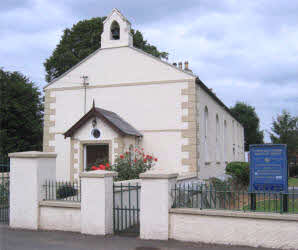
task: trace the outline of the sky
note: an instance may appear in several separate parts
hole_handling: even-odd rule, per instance
[[[137,0],[112,0],[106,1],[88,0],[5,0],[1,2],[0,15],[0,66],[5,70],[22,72],[41,88],[46,84],[43,63],[51,54],[60,40],[63,30],[84,19],[101,16],[107,16],[113,8],[118,8],[132,24],[132,28],[140,30],[148,42],[169,53],[169,62],[189,61],[189,66],[192,70],[229,107],[240,101],[244,102],[255,107],[260,120],[261,129],[265,131],[265,137],[266,143],[270,141],[268,134],[274,117],[285,109],[294,115],[298,114],[298,1],[288,0],[252,0],[248,1],[232,0],[153,0],[149,1]]]

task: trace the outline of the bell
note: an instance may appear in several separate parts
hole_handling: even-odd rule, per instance
[[[114,40],[118,40],[120,38],[119,33],[119,29],[118,28],[114,28],[112,31],[112,36]]]

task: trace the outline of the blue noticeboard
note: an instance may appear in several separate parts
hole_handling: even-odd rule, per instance
[[[250,145],[250,192],[261,192],[265,191],[276,192],[288,192],[288,177],[287,154],[287,146],[282,144],[267,144],[263,145]]]

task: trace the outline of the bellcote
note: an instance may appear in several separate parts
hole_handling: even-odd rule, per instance
[[[126,46],[133,46],[133,41],[131,33],[131,25],[129,21],[123,16],[119,10],[115,9],[113,9],[110,15],[107,17],[103,23],[104,24],[103,28],[103,32],[101,36],[101,48],[108,48]]]

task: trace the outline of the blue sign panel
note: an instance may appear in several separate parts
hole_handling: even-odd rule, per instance
[[[250,145],[250,191],[254,192],[261,192],[265,191],[276,192],[288,192],[288,178],[287,155],[287,149],[286,145],[275,144],[263,145]]]

